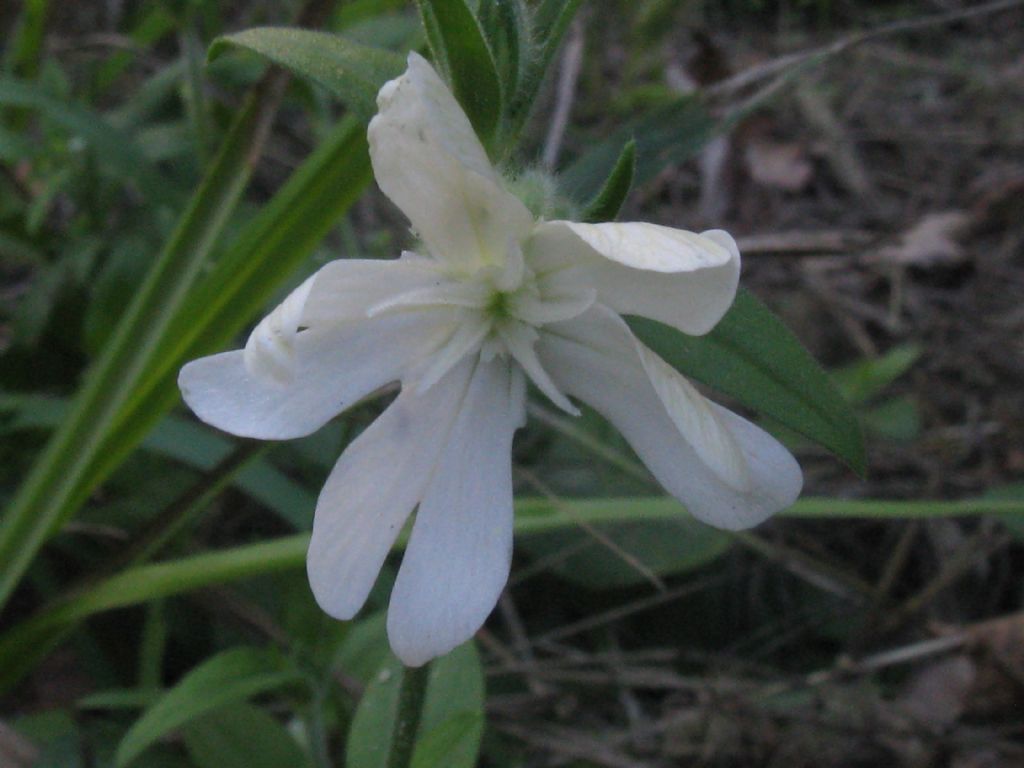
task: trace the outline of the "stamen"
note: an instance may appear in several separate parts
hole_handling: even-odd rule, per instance
[[[432,356],[430,365],[416,383],[416,393],[421,394],[425,392],[438,381],[470,352],[478,348],[490,330],[487,322],[480,316],[473,317],[476,313],[466,313],[467,317],[459,324],[451,335]]]
[[[558,388],[543,367],[534,349],[534,343],[538,337],[538,333],[532,327],[516,322],[499,323],[495,330],[505,344],[509,352],[539,389],[559,408],[574,416],[579,416],[580,412]]]

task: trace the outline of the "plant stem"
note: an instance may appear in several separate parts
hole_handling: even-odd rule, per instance
[[[311,754],[316,768],[333,768],[328,746],[328,737],[323,714],[326,697],[326,689],[322,682],[318,679],[313,682],[314,693],[309,724],[310,730]]]
[[[398,703],[387,768],[409,768],[412,760],[416,736],[423,709],[429,674],[429,663],[419,667],[408,667],[404,669],[399,691]]]

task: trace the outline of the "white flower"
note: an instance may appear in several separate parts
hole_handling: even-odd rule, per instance
[[[704,334],[718,322],[735,297],[740,261],[734,240],[722,230],[698,234],[645,223],[585,224],[537,220],[506,190],[460,107],[428,62],[413,52],[406,73],[382,87],[368,135],[374,172],[381,189],[408,217],[426,253],[405,252],[398,260],[339,260],[322,267],[255,328],[245,349],[206,357],[184,366],[178,379],[185,401],[203,421],[236,435],[273,440],[303,437],[387,383],[401,382],[399,397],[345,450],[320,493],[308,557],[308,575],[317,601],[330,615],[348,620],[361,608],[406,518],[419,508],[391,598],[387,627],[392,648],[405,663],[418,666],[466,641],[482,625],[507,581],[514,537],[510,444],[524,417],[527,378],[559,408],[577,415],[571,396],[589,404],[616,426],[662,485],[702,521],[730,530],[754,525],[796,500],[803,480],[793,456],[762,429],[711,402],[632,335],[619,313],[650,317],[690,334]]]

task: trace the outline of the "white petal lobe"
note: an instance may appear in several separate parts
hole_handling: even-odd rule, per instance
[[[450,432],[466,390],[471,367],[469,362],[454,370],[432,390],[421,397],[406,391],[343,452],[318,499],[307,562],[310,585],[319,604],[329,614],[340,619],[349,619],[362,607],[385,559],[409,514],[423,496],[438,460],[435,453],[425,448],[433,441],[442,440]]]
[[[198,359],[184,366],[179,375],[178,381],[184,400],[200,419],[217,428],[238,436],[272,440],[292,439],[312,433],[343,410],[387,383],[397,380],[448,331],[433,320],[410,314],[385,316],[357,323],[306,330],[298,333],[291,342],[290,376],[286,382],[250,373],[245,363],[245,351],[237,350]]]
[[[802,473],[793,456],[769,434],[742,418],[706,400],[663,361],[643,363],[639,343],[622,320],[604,307],[596,306],[579,318],[550,327],[537,344],[541,359],[554,380],[564,391],[590,404],[616,426],[665,489],[680,500],[695,517],[717,527],[736,530],[754,525],[795,502],[802,485]],[[655,355],[647,349],[643,355]]]
[[[411,538],[392,594],[387,623],[388,636],[395,653],[407,664],[415,667],[449,651],[469,639],[486,620],[507,580],[511,558],[513,521],[511,469],[511,446],[513,433],[523,420],[524,396],[520,375],[503,360],[478,363],[456,423],[441,453],[435,475],[419,507]]]

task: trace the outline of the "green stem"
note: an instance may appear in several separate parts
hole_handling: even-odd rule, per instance
[[[419,667],[405,667],[399,691],[397,711],[391,743],[391,748],[387,768],[409,768],[413,756],[416,734],[422,714],[429,674],[429,663]]]
[[[326,688],[319,678],[313,682],[314,694],[310,718],[311,752],[314,764],[318,768],[332,768],[332,763],[329,751],[327,730],[323,713],[326,703]]]

